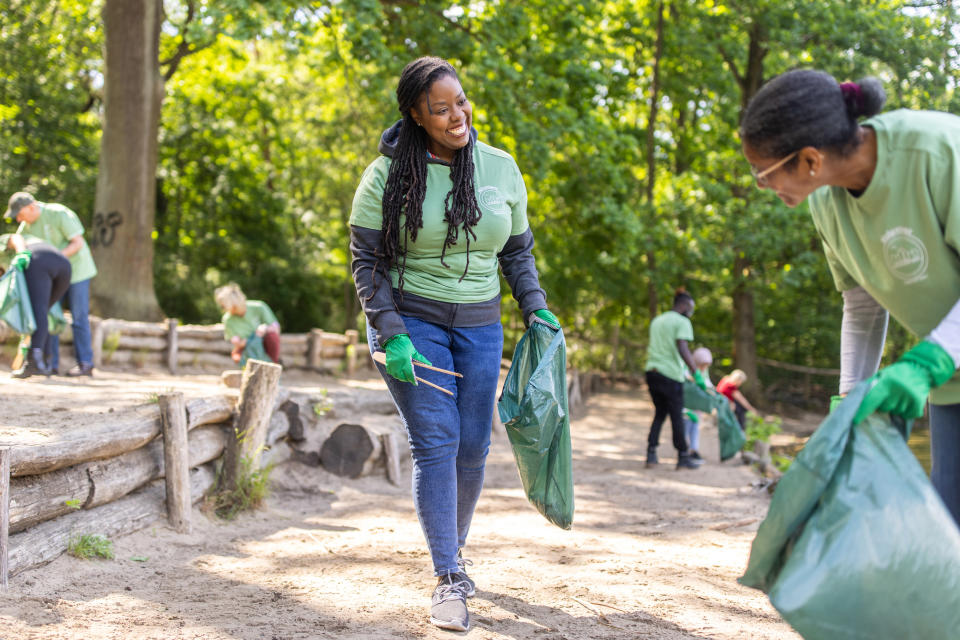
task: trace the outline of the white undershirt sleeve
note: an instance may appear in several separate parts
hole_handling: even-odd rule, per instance
[[[841,329],[841,349],[839,394],[846,394],[859,382],[872,376],[878,369],[886,336],[889,314],[863,287],[856,287],[842,292],[844,302]]]
[[[958,300],[936,328],[931,332],[927,339],[937,344],[946,350],[952,358],[957,368],[960,368],[960,300]]]

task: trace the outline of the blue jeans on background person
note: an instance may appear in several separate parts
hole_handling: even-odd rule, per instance
[[[459,571],[457,560],[458,549],[464,546],[483,482],[485,462],[489,447],[503,345],[503,330],[500,322],[480,327],[445,327],[408,316],[402,316],[414,348],[436,366],[463,374],[463,379],[413,366],[416,375],[453,392],[452,397],[424,384],[416,385],[398,380],[389,375],[383,365],[376,364],[397,406],[407,432],[413,460],[413,497],[418,517],[430,551],[436,577]],[[371,352],[382,350],[368,322],[368,342]]]
[[[929,405],[931,462],[931,482],[955,520],[960,526],[960,403],[949,405]]]
[[[78,365],[93,365],[93,354],[91,342],[91,334],[89,322],[89,299],[90,279],[71,284],[64,297],[71,313],[74,351]],[[47,365],[55,371],[59,368],[59,336],[51,334],[47,342]]]
[[[695,421],[685,415],[684,418],[685,433],[690,451],[695,451],[699,452],[700,432],[700,426],[698,421]]]

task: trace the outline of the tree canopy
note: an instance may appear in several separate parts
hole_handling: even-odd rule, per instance
[[[792,210],[754,186],[736,134],[741,110],[766,79],[794,67],[820,68],[843,80],[872,75],[881,79],[889,94],[888,106],[958,111],[958,20],[954,3],[881,0],[670,0],[475,2],[384,0],[274,1],[270,2],[166,0],[158,66],[165,82],[158,138],[154,278],[162,311],[186,322],[213,322],[219,317],[211,291],[229,280],[272,305],[286,330],[353,328],[363,321],[350,278],[347,222],[354,190],[365,166],[376,157],[379,133],[399,117],[393,92],[402,65],[421,54],[444,56],[459,70],[482,139],[515,155],[527,182],[538,265],[551,308],[565,324],[573,362],[641,372],[650,314],[667,309],[674,289],[683,286],[697,298],[696,342],[711,347],[720,365],[756,366],[757,356],[816,367],[836,367],[840,306],[810,217],[804,206]],[[0,182],[5,195],[30,184],[40,199],[63,202],[91,222],[102,112],[103,48],[102,2],[14,0],[0,29]],[[505,303],[504,322],[514,338],[523,325],[512,303]],[[905,348],[905,337],[894,332],[891,349]]]

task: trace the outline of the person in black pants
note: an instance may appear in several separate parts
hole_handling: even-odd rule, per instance
[[[71,267],[69,260],[52,246],[44,242],[17,234],[12,234],[7,238],[6,248],[17,252],[9,266],[23,271],[37,328],[31,336],[31,346],[22,366],[10,374],[15,378],[26,378],[37,374],[49,376],[51,371],[44,361],[44,352],[49,336],[48,314],[50,307],[63,297],[70,285]]]
[[[701,459],[691,456],[686,438],[683,409],[683,383],[686,378],[685,365],[692,373],[693,379],[701,389],[705,388],[705,380],[693,361],[688,345],[693,339],[693,329],[690,319],[695,307],[694,299],[683,289],[676,292],[672,309],[656,317],[651,323],[647,362],[645,367],[647,384],[655,409],[655,416],[649,433],[646,466],[652,467],[658,464],[657,448],[661,429],[668,414],[671,418],[673,442],[678,454],[677,469],[695,469],[701,464]]]

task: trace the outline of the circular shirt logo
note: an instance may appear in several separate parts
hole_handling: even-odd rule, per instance
[[[927,278],[928,258],[928,253],[922,241],[914,235],[911,229],[904,227],[897,227],[887,232],[882,236],[884,261],[892,274],[906,284],[910,284]]]
[[[508,215],[510,211],[505,198],[496,186],[485,186],[478,189],[478,201],[481,207],[489,210],[493,213],[499,215]]]

